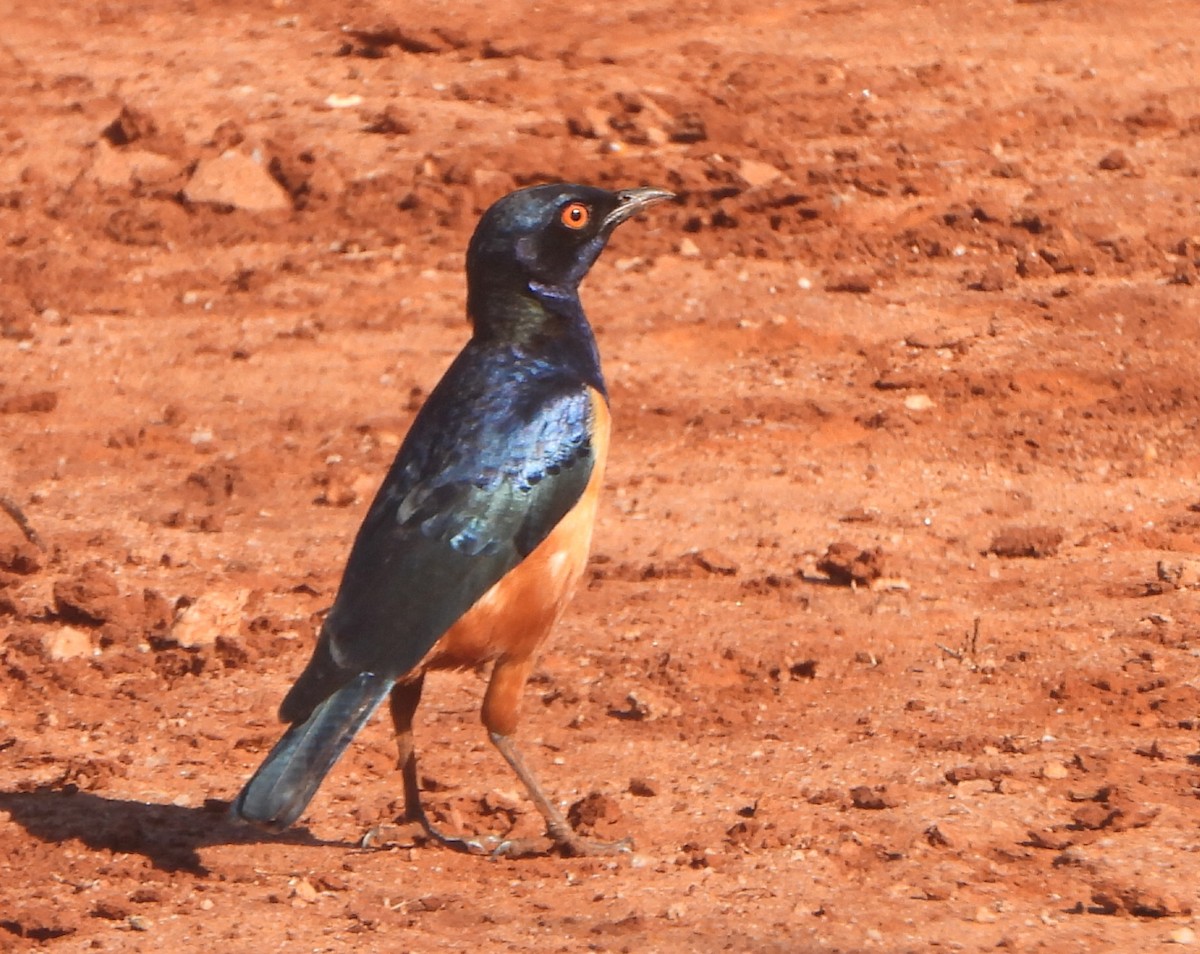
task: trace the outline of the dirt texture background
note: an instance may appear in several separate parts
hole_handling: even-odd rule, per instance
[[[1196,944],[1200,906],[1200,364],[1200,6],[1193,2],[775,2],[378,3],[217,0],[20,4],[0,3],[0,496],[0,686],[0,951],[1137,951]],[[371,723],[293,832],[275,838],[228,824],[222,810],[278,734],[274,710],[305,659],[363,511],[421,401],[464,340],[462,252],[479,212],[509,188],[548,179],[669,187],[681,197],[622,229],[583,287],[611,386],[615,433],[591,568],[528,690],[522,740],[549,789],[599,838],[633,837],[635,851],[614,859],[466,857],[424,844],[404,829],[366,851],[360,835],[400,809],[400,787],[387,720]],[[537,833],[541,822],[477,724],[483,675],[433,677],[418,718],[427,804],[434,818],[465,833]]]

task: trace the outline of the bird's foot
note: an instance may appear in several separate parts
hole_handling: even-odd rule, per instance
[[[432,843],[457,852],[481,855],[489,855],[498,852],[504,841],[494,836],[470,839],[444,834],[424,817],[412,819],[402,817],[391,823],[381,823],[370,828],[360,839],[360,847],[365,848],[381,847],[388,842],[396,842],[409,846]]]
[[[573,832],[570,838],[563,840],[556,840],[556,844],[565,855],[575,857],[590,857],[620,855],[632,852],[634,845],[631,837],[626,837],[614,842],[602,842],[585,839]]]
[[[516,858],[547,854],[556,849],[565,857],[597,857],[617,855],[631,852],[634,846],[632,840],[627,837],[615,842],[601,842],[588,840],[570,828],[565,830],[547,832],[546,838],[538,839],[513,839],[503,841],[491,852],[493,856]]]

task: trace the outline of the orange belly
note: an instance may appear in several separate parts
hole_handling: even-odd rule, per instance
[[[611,418],[604,396],[592,391],[592,432],[593,470],[578,502],[563,518],[548,536],[519,564],[494,585],[440,638],[418,670],[473,667],[496,659],[511,664],[529,664],[565,608],[587,562],[608,448]]]

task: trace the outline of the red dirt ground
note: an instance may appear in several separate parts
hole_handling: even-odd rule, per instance
[[[1200,5],[1191,2],[663,3],[494,4],[110,0],[104,3],[6,5],[0,55],[0,282],[0,491],[14,511],[0,525],[0,950],[135,951],[1138,951],[1196,943],[1200,774],[1200,318]],[[370,724],[293,833],[275,838],[229,825],[220,812],[279,733],[273,711],[305,659],[363,510],[419,403],[464,339],[462,249],[480,211],[513,186],[556,178],[673,188],[682,198],[623,228],[583,288],[610,377],[616,431],[591,571],[528,690],[523,740],[549,788],[605,838],[632,836],[637,849],[617,859],[486,860],[415,843],[407,832],[371,851],[356,846],[363,831],[398,811],[400,789],[386,720]],[[540,821],[476,723],[482,676],[434,678],[418,727],[430,811],[450,828],[535,833]]]

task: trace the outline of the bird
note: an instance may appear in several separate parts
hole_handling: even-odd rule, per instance
[[[279,716],[289,726],[230,806],[234,818],[280,832],[301,817],[328,772],[386,698],[396,735],[406,821],[419,823],[429,840],[460,851],[520,854],[528,844],[445,835],[430,822],[422,806],[412,725],[427,671],[491,668],[479,715],[491,742],[518,777],[545,821],[549,842],[565,855],[596,855],[630,849],[628,841],[610,844],[587,840],[574,830],[544,789],[515,743],[522,693],[538,655],[586,567],[609,443],[611,413],[595,337],[580,300],[579,286],[618,225],[653,204],[675,196],[652,186],[615,190],[570,183],[525,187],[501,197],[482,214],[466,250],[467,312],[472,334],[418,412],[357,533],[341,581],[309,661],[281,703]]]

